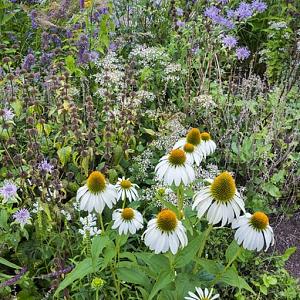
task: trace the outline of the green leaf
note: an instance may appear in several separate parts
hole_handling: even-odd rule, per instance
[[[291,247],[287,249],[282,256],[281,256],[284,261],[288,260],[289,259],[291,255],[295,253],[297,249],[297,247]]]
[[[108,237],[106,236],[95,236],[92,240],[91,250],[92,260],[92,265],[95,270],[97,264],[97,260],[105,247],[109,244],[110,241]]]
[[[224,266],[218,262],[214,261],[215,260],[202,259],[196,258],[195,260],[202,266],[204,270],[211,274],[216,275],[220,273],[224,270]]]
[[[236,241],[234,239],[228,247],[225,254],[226,258],[226,262],[230,262],[235,256],[237,252],[238,252],[240,248]]]
[[[192,241],[184,248],[177,253],[175,257],[175,267],[177,268],[181,268],[188,264],[188,263],[192,261],[196,254],[201,244],[203,237],[203,235],[199,235],[201,236],[194,237]]]
[[[4,265],[11,268],[17,269],[21,269],[21,267],[13,263],[12,263],[5,259],[1,257],[0,258],[0,264]]]
[[[266,183],[265,182],[262,186],[263,190],[270,194],[271,196],[275,198],[279,198],[281,197],[281,193],[278,187],[270,182]]]
[[[75,281],[83,278],[87,275],[91,273],[93,273],[92,259],[91,258],[87,258],[80,262],[79,262],[72,272],[69,273],[66,277],[60,284],[55,292],[54,296],[58,296],[59,292],[61,291],[71,284]],[[98,259],[97,264],[97,265],[101,265],[103,261],[103,259]]]
[[[153,287],[149,296],[149,300],[153,299],[157,294],[157,293],[165,287],[170,283],[171,283],[175,276],[175,275],[174,271],[170,270],[172,271],[165,271],[161,272],[157,279],[156,278],[156,282]]]
[[[150,287],[150,281],[146,274],[136,268],[131,268],[119,267],[116,272],[119,279],[119,280],[135,284],[137,284],[141,285],[147,289],[151,288]]]
[[[78,68],[76,68],[75,59],[73,56],[70,55],[65,58],[66,66],[70,72],[71,73],[76,72],[74,71]]]
[[[64,147],[58,150],[57,152],[59,159],[63,166],[69,161],[72,151],[72,150],[71,146],[68,146]]]
[[[150,272],[151,272],[156,276],[162,269],[167,270],[170,268],[169,262],[168,258],[161,254],[157,254],[142,252],[138,253],[134,253],[138,260],[139,259],[143,260],[149,267]]]
[[[238,275],[237,271],[234,267],[230,267],[222,276],[220,279],[220,281],[225,283],[231,286],[236,287],[240,289],[245,289],[254,294],[256,293],[253,290],[243,278]]]

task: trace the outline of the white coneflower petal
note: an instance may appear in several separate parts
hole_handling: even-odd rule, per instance
[[[209,186],[205,187],[194,195],[194,202],[192,208],[197,210],[197,215],[199,219],[206,214],[207,221],[211,224],[217,224],[221,222],[221,228],[227,224],[232,222],[235,217],[239,217],[241,211],[245,212],[244,203],[240,195],[237,191],[234,180],[230,173],[224,172],[217,176]]]
[[[95,171],[90,174],[86,184],[78,189],[76,197],[76,201],[80,201],[79,209],[91,212],[94,210],[97,212],[102,213],[102,212],[106,204],[110,209],[116,203],[117,199],[117,193],[113,185],[109,184],[105,179],[104,175],[101,172]]]
[[[219,294],[213,295],[213,289],[210,290],[210,291],[206,288],[205,287],[204,291],[199,287],[197,287],[195,288],[198,295],[190,291],[188,293],[189,296],[187,296],[183,299],[190,300],[215,300],[215,299],[219,298]]]
[[[174,212],[168,209],[167,209],[160,212],[155,219],[150,220],[148,224],[147,228],[143,235],[143,238],[146,245],[157,254],[160,253],[164,253],[170,250],[175,255],[180,247],[185,247],[188,242],[185,229],[182,224],[177,218]]]
[[[235,239],[239,245],[242,245],[245,249],[261,251],[265,246],[265,251],[267,251],[270,245],[274,245],[274,234],[272,229],[269,223],[269,219],[263,212],[257,212],[252,215],[248,213],[236,219],[232,224],[232,229],[237,229],[235,235]]]
[[[131,208],[125,208],[123,209],[118,209],[113,212],[112,218],[114,221],[114,225],[113,223],[112,229],[118,229],[120,235],[124,234],[128,234],[129,231],[131,234],[135,234],[139,229],[143,228],[143,218],[141,214],[138,211]]]
[[[171,151],[168,155],[162,157],[157,165],[155,169],[156,174],[159,180],[162,180],[165,184],[170,185],[174,184],[178,186],[182,183],[186,185],[192,182],[195,178],[195,173],[192,167],[187,161],[185,152],[181,149],[176,149]]]

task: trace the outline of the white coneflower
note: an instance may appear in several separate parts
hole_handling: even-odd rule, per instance
[[[182,149],[183,149],[185,153],[187,158],[187,162],[188,162],[191,164],[196,163],[197,166],[199,166],[203,158],[203,155],[201,151],[197,147],[190,143],[185,143],[183,147]]]
[[[206,132],[202,132],[204,133],[201,133],[201,143],[199,147],[201,152],[203,153],[204,157],[210,155],[215,152],[216,148],[216,144],[215,143],[211,138],[210,134]]]
[[[177,187],[182,183],[186,185],[192,182],[195,178],[195,174],[194,170],[191,165],[187,162],[187,158],[185,152],[181,149],[176,149],[171,151],[168,155],[163,156],[158,164],[155,169],[155,171],[159,180],[163,180],[164,184],[171,185],[174,183]]]
[[[143,218],[140,212],[131,208],[125,208],[123,209],[118,209],[113,212],[112,218],[114,221],[114,225],[113,223],[112,229],[114,229],[118,228],[119,230],[119,234],[127,234],[129,231],[131,234],[135,234],[137,230],[143,228]]]
[[[199,149],[201,142],[201,134],[199,129],[197,128],[191,128],[185,138],[182,138],[177,141],[174,146],[173,149],[183,148],[186,143],[192,144],[193,145],[198,149]]]
[[[219,298],[219,294],[213,295],[213,289],[210,290],[210,291],[206,288],[205,287],[204,291],[199,287],[197,287],[195,288],[198,294],[198,295],[195,294],[191,292],[188,292],[189,296],[186,296],[185,299],[188,300],[214,300],[218,298]]]
[[[170,250],[174,254],[176,254],[179,248],[187,245],[188,241],[186,233],[186,230],[182,224],[177,218],[175,213],[169,209],[165,209],[160,212],[157,217],[149,221],[147,228],[143,235],[143,238],[146,245],[157,254],[160,253],[164,253]]]
[[[261,251],[265,247],[266,247],[265,251],[267,251],[270,245],[274,245],[274,235],[273,230],[269,224],[269,219],[264,213],[260,212],[256,212],[252,215],[248,213],[244,214],[246,215],[241,216],[236,220],[234,220],[232,224],[232,228],[237,230],[235,234],[235,239],[239,245],[243,244],[244,249],[253,250]]]
[[[117,199],[117,193],[115,187],[107,182],[104,175],[98,171],[94,171],[89,176],[86,184],[82,187],[78,189],[76,199],[78,202],[81,198],[80,206],[80,210],[84,210],[90,213],[94,210],[101,214],[106,204],[110,209],[116,203]]]
[[[137,187],[138,189],[138,185],[132,183],[129,179],[125,179],[125,177],[121,177],[123,178],[118,178],[118,182],[116,184],[116,188],[118,195],[118,200],[120,199],[124,200],[126,197],[131,203],[131,201],[135,201],[138,197],[138,193],[136,189]]]
[[[241,197],[236,188],[235,182],[232,176],[229,172],[223,172],[214,179],[210,185],[205,187],[194,195],[194,202],[192,208],[197,210],[199,219],[207,212],[206,217],[210,224],[216,224],[222,221],[222,227],[228,223],[231,223],[235,217],[239,217],[241,211],[245,212],[244,203]]]

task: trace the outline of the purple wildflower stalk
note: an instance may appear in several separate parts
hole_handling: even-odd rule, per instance
[[[0,284],[0,288],[1,288],[15,284],[27,271],[28,270],[27,267],[23,267],[19,273],[6,281],[5,281],[1,283]]]

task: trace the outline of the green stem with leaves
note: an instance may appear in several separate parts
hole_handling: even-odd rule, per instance
[[[223,271],[216,275],[216,276],[212,282],[211,282],[210,286],[214,286],[220,279],[221,277],[222,279],[223,274],[228,270],[236,259],[237,259],[241,252],[241,249],[240,246],[238,250],[232,258],[227,264],[223,270]]]
[[[179,219],[182,219],[182,215],[181,214],[183,210],[183,204],[184,192],[182,182],[177,189],[177,203],[178,211],[180,215],[179,214]]]
[[[209,235],[213,228],[213,225],[211,224],[209,224],[208,228],[205,230],[202,242],[197,254],[197,257],[200,258],[201,258],[202,255],[205,247],[205,245]],[[195,274],[197,270],[198,263],[196,262],[194,267],[193,270],[193,274]]]

